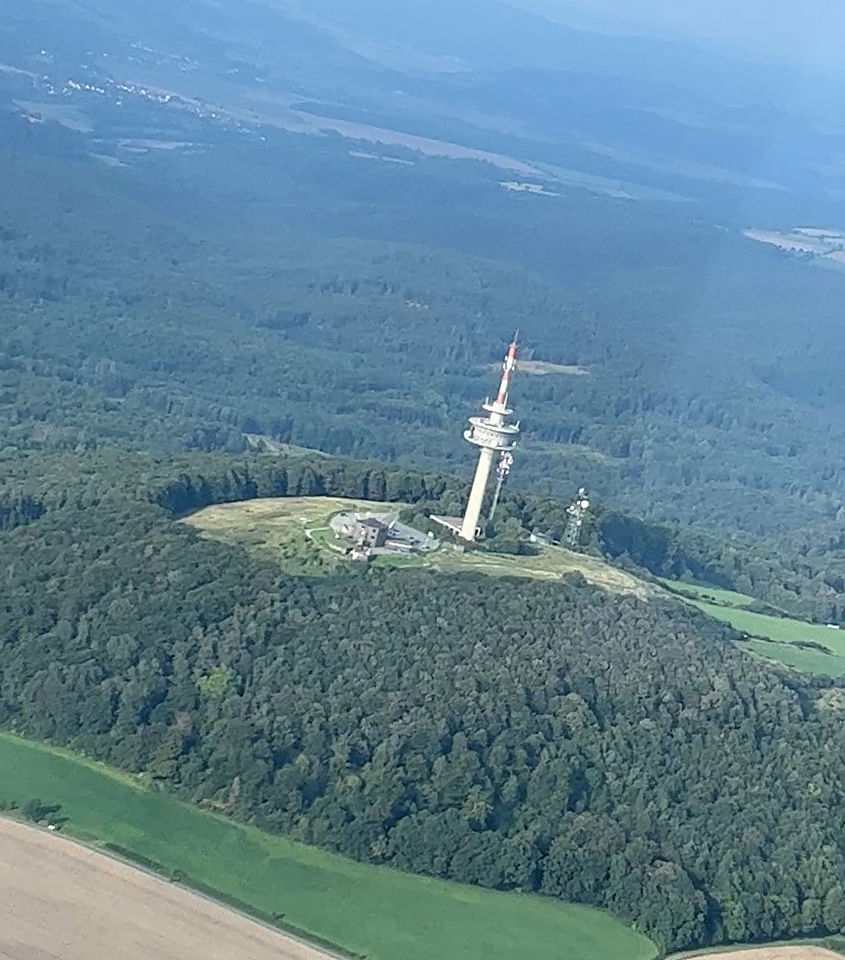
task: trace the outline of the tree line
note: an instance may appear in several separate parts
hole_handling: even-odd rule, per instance
[[[582,547],[614,562],[661,577],[696,580],[744,593],[799,617],[818,622],[845,623],[845,560],[838,559],[838,551],[845,547],[845,538],[838,546],[829,540],[825,548],[787,553],[772,542],[721,538],[682,527],[648,522],[597,503],[584,532]],[[320,456],[252,457],[231,468],[225,461],[206,460],[200,470],[189,468],[177,478],[152,488],[152,499],[177,515],[215,503],[275,496],[335,496],[410,503],[422,517],[434,513],[459,516],[465,504],[469,484],[458,477],[406,468]],[[533,531],[561,541],[568,521],[567,500],[507,489],[489,533],[495,545],[498,531],[515,522],[523,540]]]
[[[396,464],[374,463],[307,453],[254,454],[235,457],[218,454],[189,454],[159,459],[104,449],[81,453],[32,453],[0,460],[5,472],[0,484],[0,526],[18,525],[70,500],[94,506],[112,487],[124,484],[124,474],[132,478],[131,495],[153,501],[176,517],[212,504],[262,497],[289,496],[333,496],[409,503],[420,518],[432,513],[459,515],[466,502],[468,480],[438,471],[426,472]],[[747,594],[772,607],[800,618],[823,623],[845,623],[845,539],[834,532],[812,547],[799,538],[787,550],[782,542],[720,537],[683,526],[652,523],[616,510],[598,500],[585,530],[581,548],[640,573],[675,579],[693,579]],[[495,544],[503,540],[496,531],[518,532],[517,541],[534,532],[560,540],[566,527],[568,500],[506,487],[491,535]]]

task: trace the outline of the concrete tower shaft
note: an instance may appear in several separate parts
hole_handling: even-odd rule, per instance
[[[518,351],[516,334],[505,356],[502,376],[497,396],[494,402],[486,401],[483,407],[488,416],[470,418],[469,427],[464,433],[465,440],[481,448],[475,475],[460,534],[461,538],[468,541],[474,541],[478,535],[479,521],[490,474],[496,454],[512,450],[516,445],[519,432],[518,425],[507,424],[506,419],[514,412],[507,406],[513,376],[516,370]]]

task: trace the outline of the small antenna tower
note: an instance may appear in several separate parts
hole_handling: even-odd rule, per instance
[[[503,486],[510,473],[514,461],[513,454],[506,450],[501,453],[498,463],[496,476],[497,480],[491,507],[489,513],[488,520],[492,522],[494,518],[499,502]]]
[[[588,515],[590,507],[590,502],[586,488],[583,487],[579,489],[577,497],[567,509],[568,520],[564,531],[564,541],[568,547],[577,547],[581,542],[583,525]]]

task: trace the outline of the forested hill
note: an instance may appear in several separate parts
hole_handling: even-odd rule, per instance
[[[457,513],[465,501],[473,454],[460,431],[494,385],[504,343],[520,327],[523,364],[512,394],[524,437],[498,516],[504,529],[560,536],[572,493],[586,483],[596,504],[584,549],[661,576],[696,576],[818,620],[845,622],[845,380],[841,377],[843,276],[747,241],[733,189],[629,194],[608,177],[584,190],[559,169],[544,196],[512,184],[508,156],[475,163],[328,134],[297,136],[248,110],[224,116],[202,102],[133,83],[67,81],[109,58],[142,75],[154,65],[223,94],[247,80],[271,106],[265,71],[204,31],[193,35],[213,64],[143,48],[115,6],[90,31],[75,2],[30,30],[30,4],[18,3],[0,39],[0,727],[100,758],[203,807],[368,861],[506,890],[520,889],[610,909],[666,949],[845,932],[845,695],[841,681],[792,673],[743,654],[732,631],[684,604],[611,596],[574,578],[548,583],[360,567],[296,578],[241,548],[204,539],[179,518],[204,505],[265,496],[330,495],[408,503],[419,513]],[[313,85],[316,59],[291,60],[297,100]],[[20,68],[6,63],[9,49],[32,44]],[[43,27],[56,56],[36,40]],[[167,36],[179,20],[159,19]]]
[[[71,132],[47,125],[21,131],[12,117],[0,116],[10,146],[0,156],[0,426],[3,443],[21,449],[116,443],[150,450],[243,450],[253,435],[344,454],[470,473],[470,452],[461,439],[461,424],[491,389],[502,347],[517,325],[523,330],[524,356],[564,368],[541,376],[522,371],[514,397],[525,431],[515,472],[521,485],[564,497],[585,482],[604,502],[645,519],[692,524],[719,534],[782,538],[794,552],[842,534],[842,380],[834,361],[841,336],[839,310],[845,278],[765,251],[732,234],[691,221],[685,213],[572,193],[563,208],[505,194],[487,170],[416,158],[413,166],[356,164],[345,145],[271,134],[265,147],[233,143],[219,132],[204,149],[108,167],[81,148]],[[715,264],[713,281],[699,283],[691,264]]]
[[[505,889],[520,888],[609,908],[669,948],[728,940],[769,939],[845,929],[842,692],[828,681],[805,681],[747,657],[736,649],[729,630],[678,604],[644,604],[579,585],[503,581],[496,590],[487,579],[359,570],[318,580],[287,577],[241,550],[201,539],[151,500],[189,489],[183,464],[77,454],[64,457],[65,487],[38,518],[32,510],[0,538],[4,569],[0,616],[0,725],[107,760],[201,804],[363,859]],[[241,464],[205,485],[212,495],[247,479]],[[359,495],[362,472],[347,466],[332,473],[348,494]],[[319,468],[289,465],[286,477],[311,483]]]

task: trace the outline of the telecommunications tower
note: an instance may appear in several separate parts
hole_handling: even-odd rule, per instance
[[[491,471],[496,454],[500,455],[500,468],[496,499],[512,462],[511,452],[516,445],[519,432],[519,424],[508,424],[505,419],[514,413],[508,406],[508,397],[517,362],[517,335],[515,335],[505,357],[501,382],[496,400],[491,403],[489,399],[482,405],[488,416],[471,417],[469,421],[470,426],[464,433],[465,440],[480,448],[479,459],[466,511],[461,524],[460,535],[463,540],[474,541],[479,534],[479,521]]]
[[[564,542],[572,548],[581,544],[582,529],[590,509],[590,502],[586,488],[581,487],[576,498],[566,511],[568,518],[564,534]]]

